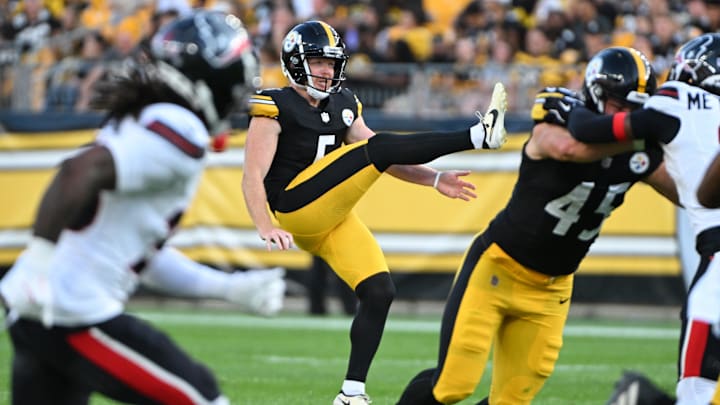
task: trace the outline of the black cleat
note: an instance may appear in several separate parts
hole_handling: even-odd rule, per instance
[[[664,392],[654,384],[645,376],[637,372],[625,370],[621,378],[615,383],[615,388],[609,401],[605,405],[674,405],[676,400]]]

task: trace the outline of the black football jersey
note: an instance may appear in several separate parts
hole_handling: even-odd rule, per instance
[[[280,89],[263,90],[252,96],[249,101],[251,119],[258,116],[272,118],[278,120],[281,127],[277,148],[273,161],[264,182],[268,196],[269,207],[274,208],[277,196],[291,181],[299,173],[315,161],[341,146],[349,128],[362,112],[362,105],[350,89],[342,89],[340,93],[333,94],[321,101],[318,107],[313,107],[292,88],[287,87]]]
[[[598,162],[586,163],[563,162],[551,159],[535,160],[528,158],[523,150],[518,179],[508,204],[491,222],[486,234],[519,263],[533,270],[550,275],[561,275],[574,273],[599,233],[603,220],[624,201],[625,194],[632,184],[648,176],[661,164],[663,157],[661,148],[656,144],[643,151],[630,152],[606,158]]]

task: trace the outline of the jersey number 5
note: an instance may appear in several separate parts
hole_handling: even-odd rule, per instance
[[[553,230],[553,233],[560,236],[565,236],[572,225],[580,220],[582,210],[596,184],[592,182],[583,182],[575,187],[573,190],[566,194],[549,202],[545,206],[545,211],[550,215],[555,217],[559,220]],[[603,220],[608,217],[614,208],[613,203],[617,195],[625,193],[629,188],[631,183],[628,182],[609,186],[608,190],[604,197],[594,212],[603,216]],[[600,231],[602,220],[595,229],[581,231],[578,235],[578,239],[584,241],[592,240]]]
[[[318,143],[315,157],[314,162],[318,161],[320,159],[325,156],[327,146],[333,145],[335,142],[335,135],[331,134],[329,135],[320,135],[318,138]]]

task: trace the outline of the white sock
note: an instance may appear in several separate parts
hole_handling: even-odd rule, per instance
[[[365,394],[365,383],[363,382],[351,380],[345,380],[341,388],[343,393],[349,396],[353,396],[363,394]]]
[[[476,149],[483,149],[485,144],[486,130],[482,121],[482,117],[480,117],[480,122],[470,128],[471,141]]]
[[[701,377],[685,377],[678,382],[676,387],[677,405],[705,404],[709,403],[713,397],[717,381],[708,379]]]

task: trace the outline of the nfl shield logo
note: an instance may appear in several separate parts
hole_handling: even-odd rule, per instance
[[[330,119],[329,113],[325,112],[321,112],[321,119],[323,123],[327,123],[331,120]]]

